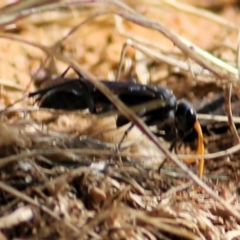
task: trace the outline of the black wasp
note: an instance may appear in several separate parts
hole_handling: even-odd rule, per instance
[[[163,106],[153,110],[148,111],[144,110],[137,113],[148,126],[158,126],[158,130],[162,130],[166,133],[160,135],[164,138],[169,140],[173,138],[177,139],[181,139],[194,130],[198,136],[198,143],[197,154],[203,155],[204,151],[202,131],[199,123],[197,120],[196,113],[192,106],[185,100],[178,101],[172,92],[166,88],[153,85],[144,85],[131,82],[117,82],[101,81],[107,87],[124,102],[128,106],[134,106],[158,99],[165,102]],[[37,101],[41,108],[48,108],[66,110],[81,110],[88,109],[93,114],[98,114],[113,110],[114,106],[103,93],[100,92],[97,88],[81,75],[79,73],[79,78],[75,79],[67,78],[61,78],[51,81],[51,85],[35,92],[30,93],[29,97],[37,96]],[[119,115],[116,122],[117,127],[120,127],[130,122],[124,116]],[[204,161],[202,158],[199,164],[199,176],[202,177],[204,168]],[[195,160],[186,159],[185,161],[189,163],[195,162]]]

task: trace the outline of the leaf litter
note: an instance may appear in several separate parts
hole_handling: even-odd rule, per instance
[[[131,131],[124,142],[121,151],[117,151],[117,146],[126,128],[115,129],[115,116],[105,117],[93,117],[89,113],[40,110],[32,100],[25,97],[26,92],[33,91],[49,79],[60,75],[69,66],[53,56],[54,47],[60,43],[59,52],[68,58],[76,60],[82,67],[99,78],[114,80],[117,74],[121,52],[124,43],[130,38],[134,45],[147,51],[144,53],[127,46],[120,77],[128,81],[133,78],[138,81],[165,86],[171,89],[178,98],[186,98],[193,103],[196,109],[204,102],[210,102],[223,92],[223,86],[232,83],[234,94],[238,95],[238,67],[237,63],[238,37],[239,7],[236,1],[223,1],[203,2],[200,9],[197,1],[186,1],[182,4],[174,1],[111,1],[105,2],[77,1],[75,5],[68,1],[44,1],[40,4],[20,1],[10,5],[9,1],[2,1],[0,11],[5,13],[1,21],[0,48],[0,102],[1,110],[0,168],[0,219],[1,239],[175,239],[240,239],[239,219],[226,209],[228,203],[234,211],[239,212],[239,149],[234,150],[230,155],[226,151],[237,146],[230,131],[205,137],[206,153],[219,153],[219,155],[206,159],[205,175],[203,181],[222,199],[226,206],[194,184],[192,179],[186,175],[169,160],[159,169],[165,158],[137,127]],[[152,29],[143,28],[138,24],[127,21],[129,16],[123,11],[127,5],[132,8],[130,17],[138,17],[137,12],[160,23],[179,37],[187,39],[191,47],[206,60],[210,69],[202,69],[198,62],[181,52],[172,41]],[[180,155],[194,153],[191,147],[185,145],[178,149]],[[162,54],[164,58],[159,60],[159,56],[150,56],[151,51]],[[217,117],[207,124],[223,123]],[[239,117],[237,102],[233,112],[234,116]],[[47,47],[49,52],[41,51],[39,45]],[[169,144],[159,138],[162,145],[168,148]],[[196,171],[196,166],[189,166],[189,171]],[[188,65],[188,71],[184,70],[182,63]],[[218,70],[219,76],[215,75],[211,69]],[[24,44],[25,40],[37,45]],[[108,12],[119,14],[123,19],[116,16]],[[211,53],[213,58],[208,57],[207,52]],[[229,79],[218,77],[227,75]],[[76,31],[69,34],[78,25]],[[68,76],[75,76],[72,71]],[[81,25],[86,19],[90,21]],[[98,14],[102,16],[94,18]]]

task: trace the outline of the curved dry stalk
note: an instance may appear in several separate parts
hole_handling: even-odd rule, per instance
[[[240,30],[238,34],[237,50],[237,62],[238,74],[238,78],[240,82]]]
[[[232,86],[233,85],[229,84],[224,88],[226,100],[225,103],[225,108],[227,113],[228,121],[230,129],[230,130],[234,138],[236,143],[240,143],[240,139],[235,125],[233,121],[232,111],[231,104],[231,98]]]
[[[56,5],[59,6],[62,1],[63,0],[54,0],[50,2],[49,0],[43,0],[40,2],[37,0],[27,0],[23,1],[19,1],[13,4],[10,4],[0,9],[1,16],[0,21],[0,27],[3,27],[18,20],[26,17],[34,13],[35,13],[41,9],[46,5],[48,6],[52,4],[52,5]],[[56,2],[58,3],[53,3]]]

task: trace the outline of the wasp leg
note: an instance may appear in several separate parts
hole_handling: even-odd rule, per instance
[[[176,154],[177,152],[177,142],[179,142],[179,138],[178,140],[177,136],[171,144],[169,148],[170,153],[171,152],[175,149]],[[160,165],[159,164],[158,171],[160,172],[161,169],[164,165],[167,160],[167,159],[166,157]],[[164,139],[164,136],[166,135],[157,133],[155,134],[154,132],[155,135],[159,137],[163,137]]]
[[[67,68],[60,76],[62,78],[65,76],[71,67],[70,66],[68,67]]]
[[[72,68],[74,72],[78,75],[79,80],[84,80],[82,81],[86,80],[84,76],[85,75],[83,75],[77,70],[73,67],[69,67],[67,70],[67,72],[69,68]]]
[[[116,123],[117,127],[123,126],[124,125],[130,122],[129,121],[129,120],[125,118],[126,117],[119,115],[121,116],[118,116]],[[125,132],[123,136],[118,145],[118,148],[119,150],[123,141],[127,136],[128,134],[134,126],[134,125],[132,122],[131,124],[127,130]],[[136,114],[139,118],[143,118],[146,111],[147,110],[143,109],[141,111]],[[145,119],[142,120],[145,122],[145,124],[148,119],[147,115],[146,117],[145,115]]]
[[[119,143],[117,148],[120,150],[121,148],[121,144],[122,144],[124,139],[126,138],[128,134],[134,126],[134,125],[132,122],[128,129],[124,132],[124,134]]]

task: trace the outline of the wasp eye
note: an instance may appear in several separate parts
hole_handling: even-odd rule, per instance
[[[175,123],[178,130],[184,133],[190,132],[193,128],[196,121],[196,113],[192,106],[187,101],[183,100],[182,100],[178,102],[175,114]]]

